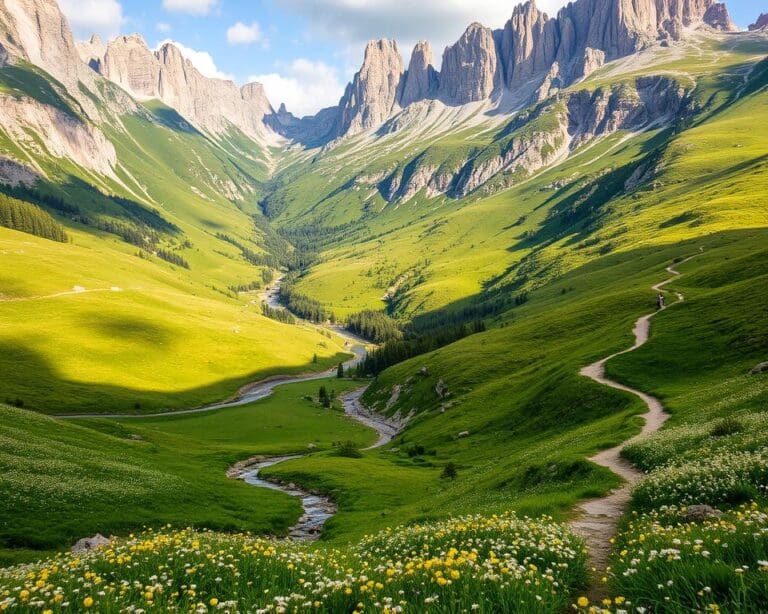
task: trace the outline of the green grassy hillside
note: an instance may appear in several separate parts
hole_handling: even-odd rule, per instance
[[[329,410],[304,397],[316,397],[320,384],[340,393],[360,385],[353,381],[323,380],[278,388],[272,397],[239,408],[171,418],[65,421],[42,416],[32,412],[0,405],[0,562],[39,557],[36,551],[66,548],[85,535],[127,533],[143,525],[160,526],[165,523],[264,533],[282,533],[298,519],[301,507],[297,500],[282,493],[253,487],[226,477],[226,470],[236,461],[258,455],[305,453],[310,446],[319,451],[330,449],[335,441],[350,440],[363,447],[374,442],[375,433],[343,416],[338,408]]]
[[[321,225],[335,240],[323,253],[323,259],[301,279],[298,288],[342,315],[370,308],[383,309],[386,291],[395,290],[394,312],[405,319],[464,301],[490,288],[511,284],[530,288],[604,254],[651,244],[663,245],[726,229],[766,226],[765,206],[752,196],[765,188],[765,135],[763,123],[754,120],[765,112],[766,63],[762,61],[768,49],[763,37],[706,37],[682,48],[652,50],[638,60],[613,63],[566,92],[590,92],[651,76],[672,77],[689,92],[688,109],[671,127],[650,127],[640,134],[623,130],[576,148],[567,159],[531,176],[503,173],[466,198],[430,197],[423,191],[406,201],[385,202],[377,186],[383,173],[412,164],[419,168],[470,155],[481,157],[532,131],[531,122],[486,120],[480,126],[415,137],[407,130],[377,138],[361,137],[310,160],[299,160],[286,170],[266,201],[276,203],[275,224],[292,229]],[[556,105],[535,120],[545,132],[557,111]],[[409,283],[397,284],[407,276]]]
[[[256,205],[267,177],[266,152],[236,129],[218,139],[198,132],[172,110],[152,100],[134,112],[116,117],[106,103],[99,102],[105,120],[99,126],[115,147],[119,163],[113,178],[101,176],[38,147],[21,152],[12,138],[0,129],[0,149],[14,158],[34,162],[46,175],[33,186],[3,186],[3,190],[23,201],[34,203],[49,211],[65,229],[69,242],[57,243],[0,227],[0,311],[3,323],[0,327],[0,400],[49,413],[139,411],[194,406],[227,398],[245,383],[277,373],[294,373],[330,367],[347,355],[337,340],[308,327],[290,326],[262,317],[257,295],[236,293],[236,289],[265,286],[275,267],[285,264],[293,249],[266,226]],[[36,68],[23,64],[0,70],[0,82],[15,97],[35,96],[39,102],[60,107],[69,99],[68,113],[80,118],[74,102],[61,94],[61,87]],[[101,101],[115,95],[115,86],[99,80]]]

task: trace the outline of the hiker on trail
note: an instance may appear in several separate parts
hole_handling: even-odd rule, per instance
[[[665,306],[665,298],[663,294],[659,294],[657,298],[657,309],[662,310]]]

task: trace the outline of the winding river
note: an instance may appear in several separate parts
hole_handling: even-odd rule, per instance
[[[288,532],[289,537],[296,540],[312,540],[318,538],[326,521],[336,513],[337,507],[331,499],[321,494],[309,492],[293,484],[283,484],[266,480],[259,475],[261,470],[289,460],[300,458],[304,455],[274,457],[257,457],[238,463],[227,472],[229,477],[240,479],[251,485],[280,491],[301,499],[303,513],[298,521]],[[228,400],[196,408],[149,414],[87,414],[59,416],[60,419],[104,418],[126,420],[187,415],[213,411],[245,405],[269,397],[278,386],[323,379],[336,375],[336,367],[327,371],[290,376],[277,376],[249,384],[241,388],[235,397]],[[368,449],[379,447],[389,442],[400,429],[400,424],[388,421],[368,411],[362,404],[360,398],[368,386],[361,387],[340,397],[346,414],[351,418],[375,430],[379,436],[375,444]],[[368,341],[351,333],[340,326],[335,325],[331,328],[345,341],[345,348],[355,355],[344,363],[345,368],[355,366],[365,358]],[[279,302],[280,285],[283,278],[281,274],[253,303],[265,302],[274,309],[285,309]]]

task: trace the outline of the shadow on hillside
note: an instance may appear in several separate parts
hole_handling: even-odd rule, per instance
[[[70,379],[63,375],[50,360],[38,352],[22,345],[1,340],[0,348],[0,402],[53,415],[81,413],[93,413],[95,417],[102,413],[129,413],[136,414],[161,412],[167,410],[194,408],[232,398],[243,385],[277,376],[287,376],[317,371],[319,365],[310,363],[293,367],[256,370],[247,375],[220,380],[208,385],[177,391],[163,391],[150,389],[152,382],[148,381],[146,390]],[[150,339],[154,334],[152,330],[127,319],[102,322],[99,326],[113,332],[130,333],[135,341],[155,342]],[[337,356],[325,366],[329,369],[344,357]],[[167,368],[173,370],[173,356],[169,356]],[[83,348],[72,347],[72,353],[89,351]],[[131,364],[125,364],[125,371],[130,370]]]

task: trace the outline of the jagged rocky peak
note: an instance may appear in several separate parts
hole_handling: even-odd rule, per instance
[[[439,91],[440,98],[450,104],[465,104],[489,98],[500,83],[498,59],[493,31],[477,23],[472,23],[455,44],[446,48],[444,52]]]
[[[78,52],[82,61],[97,73],[101,73],[101,63],[106,53],[106,46],[98,34],[93,34],[89,41],[76,42]]]
[[[768,30],[768,13],[761,13],[757,20],[752,24],[748,26],[749,31],[755,31]]]
[[[404,107],[420,100],[435,97],[439,85],[438,74],[433,65],[433,56],[431,44],[426,41],[419,41],[415,46],[412,53],[403,88],[401,104]]]
[[[119,85],[130,94],[140,99],[159,97],[158,86],[159,88],[161,65],[156,55],[149,48],[141,35],[137,34],[132,34],[125,36],[120,36],[110,41],[106,48],[102,62],[98,64],[92,60],[88,63],[93,67],[98,67],[100,73],[106,78]]]
[[[340,118],[339,135],[355,134],[380,125],[391,116],[393,111],[399,104],[402,80],[405,71],[402,58],[396,42],[391,40],[381,39],[369,42],[366,48],[362,67],[348,86],[340,102]]]
[[[241,93],[243,100],[249,109],[261,118],[267,115],[275,113],[267,97],[266,92],[262,84],[258,82],[249,82],[241,88]],[[284,109],[286,105],[282,104],[281,107]]]
[[[732,21],[725,3],[714,3],[708,8],[703,17],[703,21],[708,25],[718,30],[729,32],[733,32],[738,31],[738,27]]]
[[[500,50],[506,85],[511,89],[550,69],[557,56],[558,48],[560,44],[560,33],[556,22],[550,21],[545,13],[538,10],[534,1],[530,0],[514,7],[512,16],[502,31]]]
[[[19,57],[42,68],[70,89],[74,89],[81,80],[88,83],[87,69],[81,62],[68,22],[61,12],[55,0],[0,0],[0,42],[10,55]]]

